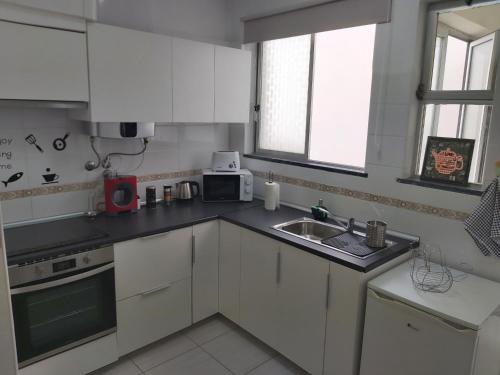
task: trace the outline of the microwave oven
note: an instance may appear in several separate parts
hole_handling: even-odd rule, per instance
[[[253,201],[253,176],[249,170],[242,169],[237,172],[218,172],[211,170],[203,170],[203,184],[202,189],[203,201],[207,202],[234,201]]]

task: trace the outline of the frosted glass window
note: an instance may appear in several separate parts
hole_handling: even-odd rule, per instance
[[[372,69],[375,34],[375,25],[364,26],[319,33],[315,36],[313,82],[310,133],[310,160],[363,168],[365,163],[372,79]]]
[[[262,46],[260,112],[260,122],[258,143],[259,149],[298,154],[304,154],[307,124],[309,75],[310,63],[311,35],[300,36],[264,42]]]
[[[466,65],[468,43],[457,38],[449,36],[447,40],[447,46],[443,76],[443,83],[442,90],[463,90],[464,76]]]

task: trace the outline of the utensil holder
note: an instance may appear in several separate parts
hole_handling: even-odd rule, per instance
[[[368,221],[366,228],[366,242],[367,246],[374,248],[382,248],[386,246],[386,237],[387,223],[380,221]]]

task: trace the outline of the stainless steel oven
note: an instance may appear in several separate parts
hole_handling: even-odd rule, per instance
[[[113,247],[107,247],[58,257],[54,259],[43,259],[10,266],[9,273],[18,359],[20,368],[109,334],[116,331],[116,314]]]

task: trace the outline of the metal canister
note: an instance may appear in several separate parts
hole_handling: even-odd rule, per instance
[[[147,186],[146,189],[146,207],[149,208],[155,208],[156,206],[156,187],[154,186]]]
[[[387,223],[380,221],[368,221],[366,228],[366,243],[369,247],[376,248],[382,248],[386,246],[386,237]]]

